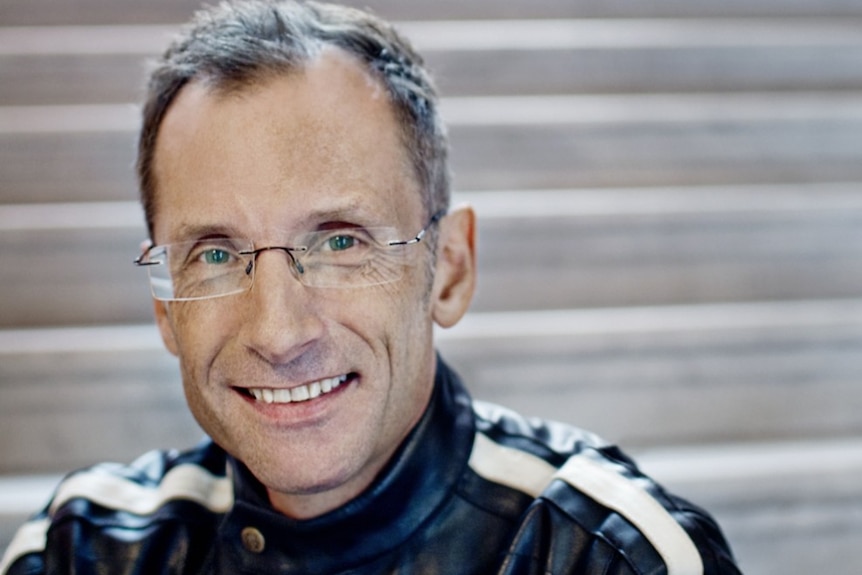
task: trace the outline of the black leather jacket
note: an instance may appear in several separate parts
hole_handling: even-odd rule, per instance
[[[569,426],[526,419],[501,408],[472,402],[455,374],[440,361],[434,396],[425,415],[376,482],[355,500],[328,514],[308,521],[293,521],[270,508],[264,490],[243,465],[209,441],[186,453],[154,452],[127,466],[102,465],[70,475],[61,484],[48,508],[22,527],[3,559],[7,574],[143,575],[178,574],[294,574],[505,575],[622,574],[729,575],[739,573],[717,525],[705,512],[667,493],[641,473],[620,451],[589,434]]]

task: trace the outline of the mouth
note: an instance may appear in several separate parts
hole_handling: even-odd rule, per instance
[[[261,403],[270,404],[278,404],[299,403],[309,401],[333,392],[347,382],[355,378],[356,374],[350,373],[309,383],[288,389],[280,388],[248,388],[240,390],[246,395]]]

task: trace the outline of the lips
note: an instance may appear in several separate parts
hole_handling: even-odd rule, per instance
[[[304,402],[332,392],[344,383],[351,377],[348,373],[343,375],[331,378],[324,379],[289,389],[259,388],[250,388],[245,391],[257,401],[268,404],[282,404]]]

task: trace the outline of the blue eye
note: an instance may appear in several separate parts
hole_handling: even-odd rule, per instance
[[[216,265],[228,263],[230,259],[230,255],[227,251],[220,249],[210,249],[203,253],[204,260],[207,264],[211,264]]]
[[[355,238],[353,236],[345,235],[338,235],[332,237],[327,240],[328,248],[334,251],[341,251],[346,250],[354,246],[355,242]]]

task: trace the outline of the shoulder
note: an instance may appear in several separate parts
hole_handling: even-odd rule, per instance
[[[129,464],[104,463],[71,473],[60,482],[47,506],[35,515],[18,530],[0,562],[0,575],[23,573],[41,573],[46,555],[68,551],[63,546],[77,549],[93,544],[101,537],[133,541],[142,534],[151,532],[154,525],[166,523],[183,515],[193,521],[196,514],[220,514],[232,506],[233,492],[230,480],[226,474],[226,459],[222,451],[208,441],[187,452],[155,451],[146,454]]]
[[[534,497],[540,495],[554,476],[571,457],[590,451],[600,451],[611,447],[596,435],[581,429],[556,422],[524,417],[509,409],[480,401],[473,401],[476,433],[469,463],[471,469],[479,475],[491,481],[503,484]]]
[[[510,549],[510,561],[543,561],[542,567],[553,573],[579,572],[599,560],[607,573],[663,572],[681,574],[738,574],[727,545],[716,523],[706,512],[671,494],[640,471],[635,462],[618,448],[592,433],[561,423],[525,418],[507,409],[476,401],[476,435],[470,462],[471,470],[489,482],[506,486],[532,498],[521,518],[516,537]],[[537,540],[544,552],[536,553]]]

